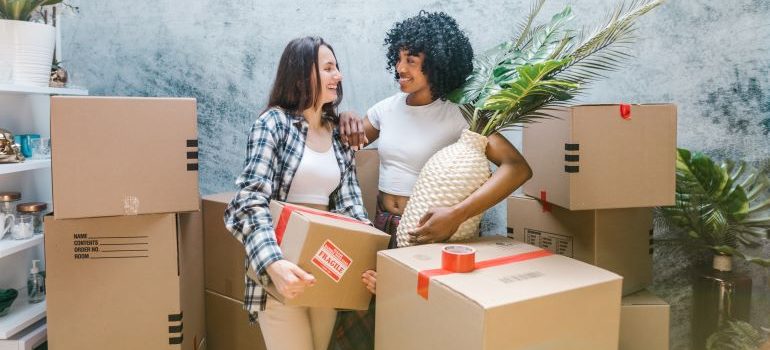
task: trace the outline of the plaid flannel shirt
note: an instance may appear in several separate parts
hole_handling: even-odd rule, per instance
[[[256,313],[265,309],[267,295],[262,286],[269,284],[266,268],[272,263],[284,258],[277,242],[269,209],[269,200],[285,201],[293,178],[302,158],[309,124],[304,117],[276,108],[271,108],[257,118],[251,129],[247,147],[247,156],[243,172],[236,181],[238,192],[225,211],[224,218],[227,229],[245,246],[246,254],[245,268],[252,267],[260,277],[259,282],[245,276],[246,285],[244,307],[249,312],[252,321],[256,321]],[[370,223],[363,205],[361,194],[355,171],[353,151],[341,142],[339,132],[335,127],[333,131],[332,145],[341,173],[341,183],[330,196],[329,211],[349,216],[366,223]]]

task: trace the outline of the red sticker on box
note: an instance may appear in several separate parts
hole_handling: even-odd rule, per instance
[[[352,263],[352,259],[348,256],[340,249],[329,240],[326,240],[317,252],[316,252],[311,261],[315,265],[334,281],[338,283]]]

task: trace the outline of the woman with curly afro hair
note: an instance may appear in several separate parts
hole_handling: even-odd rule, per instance
[[[343,140],[357,149],[377,139],[380,159],[377,210],[374,226],[392,235],[391,248],[395,247],[395,233],[420,171],[431,156],[441,149],[457,141],[463,131],[469,127],[457,105],[447,100],[446,96],[463,84],[472,71],[473,51],[468,38],[453,18],[442,12],[421,12],[417,15],[395,24],[387,34],[384,42],[387,47],[387,69],[392,72],[400,87],[400,92],[379,102],[369,109],[364,119],[350,112],[340,115],[340,130]],[[504,199],[531,177],[531,169],[516,148],[499,133],[488,137],[486,157],[499,167],[485,184],[465,200],[452,207],[432,208],[423,216],[417,229],[410,233],[413,245],[446,241],[464,221],[487,210]],[[330,349],[373,349],[374,309],[373,303],[367,313],[345,312],[339,314]],[[376,272],[371,270],[362,274],[362,281],[372,293],[376,293]]]

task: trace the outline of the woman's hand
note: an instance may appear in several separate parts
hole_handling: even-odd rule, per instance
[[[366,287],[372,294],[376,294],[376,275],[377,275],[376,271],[372,270],[366,270],[362,275],[362,281]]]
[[[279,260],[269,265],[266,270],[272,281],[275,285],[279,293],[288,299],[292,299],[304,292],[305,288],[315,285],[315,277],[306,272],[293,263],[286,260]]]
[[[363,148],[369,141],[365,132],[365,124],[363,119],[352,111],[340,112],[339,128],[342,141],[349,146],[355,151]]]
[[[410,236],[410,243],[415,244],[423,244],[447,241],[457,230],[462,223],[466,220],[465,216],[449,207],[441,207],[439,208],[432,208],[425,214],[421,218],[413,232],[408,232]]]

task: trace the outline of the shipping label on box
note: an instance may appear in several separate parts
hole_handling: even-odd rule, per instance
[[[503,237],[477,239],[466,244],[475,249],[475,268],[472,272],[458,273],[444,269],[441,254],[445,244],[433,244],[381,251],[378,255],[378,279],[375,347],[382,350],[399,349],[532,349],[539,348],[562,349],[617,349],[620,310],[621,278],[611,272],[522,243]]]
[[[622,114],[620,104],[602,105],[579,105],[552,113],[559,118],[544,119],[523,129],[523,154],[533,171],[533,177],[522,186],[524,193],[571,210],[581,210],[664,206],[674,204],[675,185],[677,106],[670,104],[654,104],[626,105],[630,114]]]
[[[574,258],[611,271],[623,276],[623,294],[627,295],[643,289],[652,283],[652,255],[650,243],[653,225],[652,208],[634,208],[572,211],[555,205],[545,205],[537,199],[525,196],[510,196],[507,201],[508,211],[508,235],[512,238],[550,251],[562,255]]]

